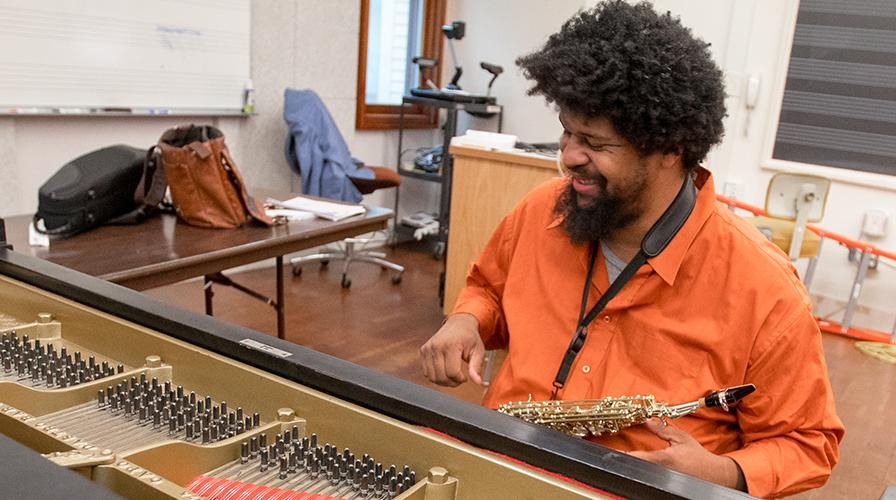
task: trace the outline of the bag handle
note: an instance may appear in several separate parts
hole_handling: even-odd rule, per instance
[[[163,200],[168,184],[162,158],[161,149],[158,145],[154,145],[148,149],[144,163],[144,170],[134,194],[134,201],[143,207],[151,209],[159,205]]]
[[[163,200],[168,186],[168,182],[163,160],[160,144],[164,143],[176,147],[183,147],[193,143],[205,145],[209,139],[224,135],[219,130],[211,126],[196,126],[192,124],[183,126],[176,126],[165,131],[160,137],[158,142],[148,149],[144,163],[144,173],[137,187],[134,197],[136,203],[150,210],[159,205]],[[210,152],[210,148],[203,156],[200,151],[195,151],[204,159]]]

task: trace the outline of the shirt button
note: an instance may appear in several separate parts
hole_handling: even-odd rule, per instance
[[[609,323],[611,321],[611,317],[609,315],[605,315],[603,319],[605,323]]]
[[[582,368],[582,372],[587,374],[588,373],[589,373],[591,369],[589,365],[584,365]]]

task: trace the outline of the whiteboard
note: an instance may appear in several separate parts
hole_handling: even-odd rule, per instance
[[[213,114],[217,112],[239,112],[243,107],[244,91],[250,76],[249,50],[250,0],[0,0],[0,114],[125,112],[163,114],[193,111]]]

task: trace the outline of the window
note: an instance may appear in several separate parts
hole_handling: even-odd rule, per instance
[[[797,20],[773,153],[774,159],[866,172],[896,176],[896,3],[891,0],[800,0]]]
[[[361,0],[361,12],[356,117],[356,129],[391,129],[398,128],[401,99],[408,89],[420,85],[420,76],[417,68],[410,60],[416,56],[437,59],[441,53],[442,43],[441,27],[444,21],[445,9],[445,0]],[[405,106],[403,124],[405,128],[434,128],[437,124],[437,111],[419,106]],[[429,76],[438,86],[440,73],[436,70]]]
[[[414,56],[420,53],[421,26],[422,22],[421,0],[378,0],[369,3],[367,39],[368,48],[365,79],[366,85],[365,102],[372,104],[399,105],[407,89],[415,85],[416,77],[413,66],[410,62]]]

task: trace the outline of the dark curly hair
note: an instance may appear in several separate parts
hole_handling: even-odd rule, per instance
[[[516,59],[525,77],[535,81],[527,95],[543,94],[547,100],[572,113],[589,118],[603,117],[608,119],[619,133],[643,154],[681,152],[685,167],[691,169],[704,160],[710,148],[721,140],[723,134],[724,102],[725,94],[722,73],[713,61],[706,43],[696,37],[669,13],[659,16],[647,2],[630,5],[622,0],[612,0],[577,14],[566,22],[558,33],[551,35],[542,49]]]

